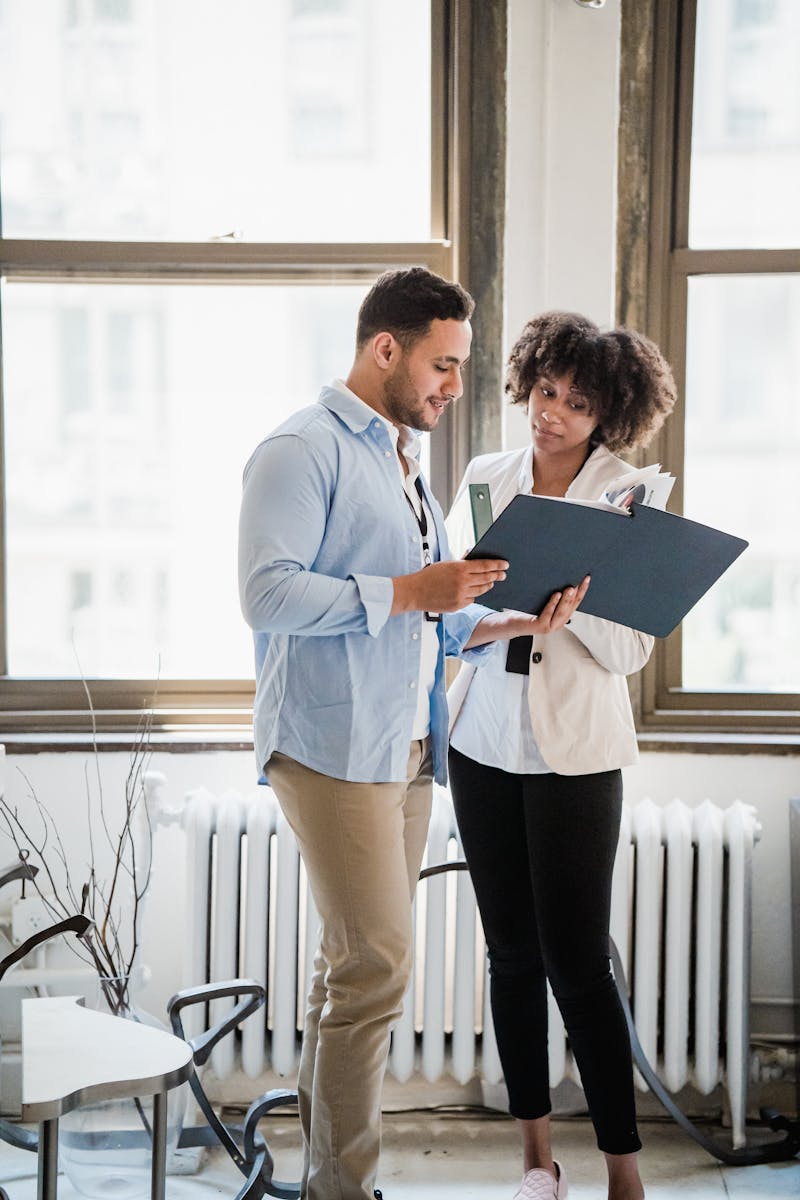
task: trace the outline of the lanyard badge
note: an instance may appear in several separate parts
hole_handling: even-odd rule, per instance
[[[422,546],[423,568],[432,565],[433,559],[428,537],[428,522],[424,502],[424,495],[419,475],[415,480],[415,487],[420,499],[420,513],[418,514],[410,497],[404,488],[404,495],[407,501],[419,528]],[[441,614],[425,611],[424,616],[426,621],[436,623],[441,620]]]

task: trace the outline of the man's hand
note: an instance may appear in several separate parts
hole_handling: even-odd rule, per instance
[[[413,611],[426,611],[435,613],[456,611],[471,603],[490,589],[496,581],[505,579],[508,563],[504,560],[481,560],[475,559],[435,563],[415,573],[393,578],[394,598],[390,615]]]

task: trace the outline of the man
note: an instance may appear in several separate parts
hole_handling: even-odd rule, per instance
[[[245,469],[239,552],[240,591],[244,616],[255,632],[257,679],[254,732],[257,757],[298,840],[321,923],[321,939],[308,1000],[298,1086],[305,1151],[302,1195],[307,1200],[372,1200],[379,1151],[381,1094],[391,1026],[401,1012],[411,966],[411,903],[426,839],[433,780],[446,781],[447,721],[443,654],[461,652],[483,610],[457,612],[504,577],[506,562],[449,562],[441,511],[420,474],[417,430],[430,431],[462,390],[462,371],[469,355],[473,301],[463,289],[419,267],[381,275],[366,297],[359,312],[354,362],[348,378],[323,389],[318,403],[293,415],[258,447]]]

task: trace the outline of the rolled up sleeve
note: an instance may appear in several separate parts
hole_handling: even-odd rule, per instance
[[[479,604],[472,604],[457,612],[445,614],[443,619],[444,631],[444,647],[446,656],[462,658],[466,661],[478,664],[490,653],[493,643],[490,642],[468,650],[463,649],[475,628],[485,616],[493,611]]]
[[[394,588],[391,578],[357,574],[352,577],[356,584],[366,617],[367,623],[367,632],[374,637],[378,635],[388,619],[394,599]]]

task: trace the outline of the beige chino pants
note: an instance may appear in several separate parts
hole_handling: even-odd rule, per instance
[[[321,923],[321,935],[306,1010],[298,1087],[304,1145],[303,1200],[372,1200],[380,1150],[382,1085],[387,1063],[391,1025],[399,1018],[410,975],[412,950],[411,905],[426,841],[432,794],[430,739],[411,744],[406,783],[353,783],[324,776],[277,752],[268,764],[270,782],[298,842]]]

